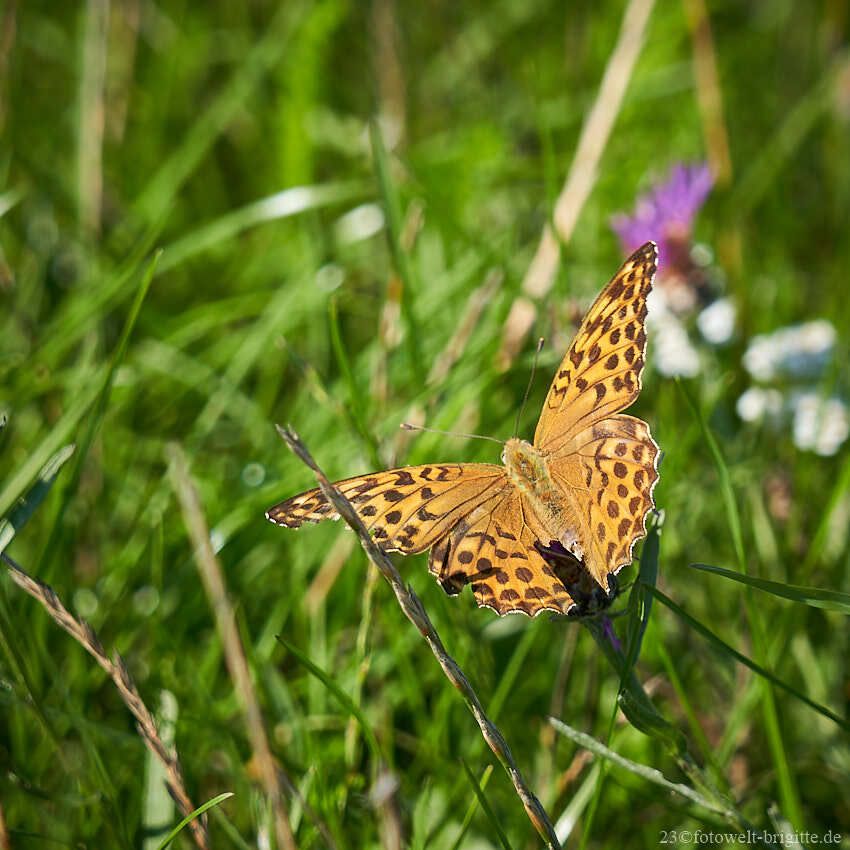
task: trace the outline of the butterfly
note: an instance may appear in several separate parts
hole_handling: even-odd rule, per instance
[[[413,554],[430,549],[428,567],[447,593],[454,596],[469,584],[478,604],[502,614],[521,612],[533,617],[544,610],[565,614],[583,613],[584,597],[604,600],[616,593],[616,573],[631,562],[634,544],[646,534],[646,516],[654,507],[653,490],[658,478],[659,449],[644,421],[620,412],[639,397],[646,345],[646,301],[657,267],[657,246],[649,241],[629,257],[590,307],[548,390],[532,443],[513,436],[504,446],[501,465],[482,463],[436,463],[404,467],[349,478],[336,482],[382,550]],[[265,515],[273,523],[296,529],[303,523],[339,517],[320,489],[313,489],[273,506]]]

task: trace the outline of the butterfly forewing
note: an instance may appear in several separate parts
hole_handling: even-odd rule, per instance
[[[534,445],[546,451],[555,452],[581,430],[604,418],[622,410],[636,399],[640,391],[646,343],[645,323],[646,301],[657,266],[657,251],[654,243],[648,243],[628,258],[588,311],[551,385],[536,429]]]
[[[496,465],[471,463],[467,464],[436,464],[406,467],[354,477],[334,484],[351,503],[369,531],[383,549],[411,554],[423,551],[447,533],[460,520],[484,501],[508,486],[504,468]],[[316,488],[277,504],[266,513],[267,518],[280,525],[296,528],[306,521],[313,522],[339,517],[320,489]]]

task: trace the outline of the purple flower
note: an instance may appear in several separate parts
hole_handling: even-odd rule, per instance
[[[622,213],[611,217],[611,227],[618,236],[625,252],[629,253],[650,239],[659,245],[659,276],[687,278],[692,265],[690,258],[691,236],[693,220],[711,191],[713,179],[707,163],[689,165],[679,164],[672,167],[666,181],[657,185],[637,200],[634,212],[631,216]]]

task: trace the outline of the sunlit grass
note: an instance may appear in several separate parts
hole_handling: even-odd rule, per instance
[[[314,484],[310,473],[280,442],[273,423],[292,423],[329,476],[343,477],[390,463],[499,459],[492,443],[400,431],[402,421],[508,438],[527,383],[538,334],[547,338],[520,431],[526,437],[580,312],[621,261],[608,220],[675,161],[703,158],[709,146],[699,111],[685,6],[657,7],[586,203],[526,342],[506,373],[497,368],[504,327],[560,188],[620,28],[622,3],[575,9],[540,3],[421,8],[378,1],[369,8],[328,0],[280,6],[110,4],[106,30],[98,2],[60,9],[26,2],[1,10],[0,167],[0,416],[0,548],[95,630],[107,657],[119,651],[170,747],[170,725],[192,805],[207,804],[213,846],[252,847],[275,834],[274,818],[168,470],[168,443],[181,444],[226,584],[273,758],[292,783],[283,800],[298,846],[390,847],[395,831],[412,847],[537,846],[524,808],[455,689],[347,532],[337,523],[285,532],[262,519],[269,505]],[[665,454],[655,495],[665,521],[649,538],[612,617],[622,656],[595,624],[496,616],[476,608],[469,592],[449,600],[427,573],[423,556],[396,562],[513,752],[517,764],[568,846],[656,846],[662,830],[729,830],[731,824],[850,833],[850,749],[846,740],[849,455],[826,458],[796,449],[790,432],[742,424],[734,404],[751,382],[740,362],[749,337],[792,322],[827,317],[839,333],[832,364],[812,389],[846,397],[849,179],[845,23],[834,7],[794,6],[710,10],[733,171],[699,216],[696,237],[711,255],[715,282],[739,307],[735,338],[725,347],[702,346],[700,376],[676,385],[649,366],[635,413],[648,421]],[[0,812],[12,845],[159,846],[183,816],[161,794],[162,764],[150,755],[119,690],[82,647],[7,576],[0,591]],[[428,380],[469,309],[476,316],[460,349]],[[384,225],[359,232],[342,216],[362,207]],[[97,46],[106,50],[105,89],[97,86]],[[469,299],[487,281],[485,304]],[[184,828],[174,846],[191,846]]]

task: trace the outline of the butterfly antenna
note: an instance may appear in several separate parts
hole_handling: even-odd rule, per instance
[[[504,441],[485,435],[481,435],[446,431],[402,422],[400,426],[403,430],[427,432],[454,437],[473,439],[480,439],[492,441],[504,446]]]
[[[519,425],[533,384],[540,353],[541,353],[545,340],[541,337],[538,342],[529,379],[521,406],[516,417],[514,433],[515,438],[518,434]]]

